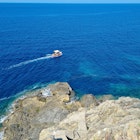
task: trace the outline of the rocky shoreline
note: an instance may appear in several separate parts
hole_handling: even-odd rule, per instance
[[[126,97],[122,97],[115,101],[111,95],[105,96],[97,100],[92,94],[86,94],[79,100],[74,101],[75,93],[67,82],[59,82],[57,83],[48,85],[47,87],[34,91],[31,95],[24,98],[16,101],[14,106],[13,111],[3,123],[3,127],[4,133],[3,140],[140,140],[140,100],[135,98]]]

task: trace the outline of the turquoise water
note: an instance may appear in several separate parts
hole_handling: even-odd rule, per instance
[[[78,96],[87,93],[92,93],[95,95],[111,94],[117,97],[124,96],[128,96],[140,98],[140,20],[140,4],[100,4],[102,5],[94,4],[0,4],[0,114],[3,114],[11,102],[28,90],[38,88],[51,82],[63,81],[68,82],[77,93]],[[55,59],[46,56],[46,54],[50,54],[56,49],[63,51],[63,56]]]

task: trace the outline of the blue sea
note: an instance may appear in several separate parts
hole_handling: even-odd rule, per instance
[[[89,92],[96,96],[100,96],[106,94],[111,94],[116,97],[127,96],[140,98],[140,4],[4,4],[0,4],[0,117],[2,117],[12,101],[31,90],[42,87],[50,83],[61,82],[68,82],[76,92],[78,97]],[[52,53],[56,49],[63,51],[63,56],[58,58],[51,58],[47,55]]]

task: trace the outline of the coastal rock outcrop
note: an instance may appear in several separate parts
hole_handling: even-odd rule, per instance
[[[64,82],[62,83],[59,82],[48,86],[40,90],[36,91],[36,94],[19,100],[15,103],[15,107],[13,113],[8,116],[7,120],[3,123],[4,129],[4,140],[52,140],[56,139],[69,140],[140,140],[140,100],[135,98],[126,97],[122,97],[114,101],[110,95],[107,97],[113,100],[108,100],[105,98],[97,100],[93,95],[89,94],[84,96],[78,101],[71,101],[71,97],[74,97],[75,93],[69,85],[69,84]]]
[[[56,126],[51,127],[47,129],[43,129],[40,134],[39,140],[45,140],[47,137],[60,138],[66,139],[67,138],[74,140],[126,140],[140,140],[140,110],[139,106],[140,100],[136,99],[128,98],[119,98],[117,101],[113,100],[102,103],[98,106],[93,108],[93,107],[89,109],[83,108],[81,108],[77,111],[70,114]]]
[[[58,83],[50,85],[40,90],[33,92],[37,93],[32,96],[27,97],[23,99],[19,99],[15,104],[14,110],[12,114],[10,114],[8,118],[3,124],[4,128],[5,128],[4,133],[4,140],[23,140],[27,139],[38,140],[39,138],[39,132],[44,128],[52,126],[58,123],[62,120],[71,112],[78,109],[80,105],[78,102],[74,102],[70,104],[66,104],[66,102],[70,102],[70,96],[75,93],[74,92],[71,88],[68,83],[62,83],[58,82]],[[74,105],[75,109],[72,108]]]
[[[68,115],[66,119],[64,119],[61,123],[60,121],[59,125],[55,126],[52,127],[47,129],[43,129],[40,134],[39,140],[44,140],[48,138],[48,137],[50,138],[52,137],[56,139],[58,138],[62,138],[66,140],[68,139],[66,138],[73,139],[83,139],[81,140],[87,139],[87,129],[85,117],[86,109],[82,108],[79,109],[79,110]]]
[[[101,140],[105,139],[118,140],[139,140],[140,138],[140,109],[138,105],[140,102],[140,100],[138,99],[131,98],[127,97],[128,98],[124,97],[125,98],[120,98],[117,100],[112,100],[104,102],[97,107],[98,108],[88,110],[87,113],[87,127],[89,128],[88,131],[88,139],[90,140],[94,139]]]

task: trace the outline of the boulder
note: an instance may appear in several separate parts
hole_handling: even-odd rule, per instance
[[[67,82],[58,82],[54,84],[50,84],[48,87],[48,89],[50,89],[51,94],[54,95],[69,95],[70,96],[72,92],[72,88],[70,86]]]
[[[92,105],[96,106],[99,105],[99,104],[96,98],[91,94],[88,94],[84,95],[80,100],[80,104],[81,102],[82,107],[90,107]]]
[[[58,83],[48,85],[46,89],[45,87],[42,91],[42,97],[39,96],[40,99],[44,100],[44,95],[43,93],[47,91],[47,95],[52,96],[56,96],[60,98],[60,100],[66,103],[71,101],[75,96],[75,93],[67,82],[56,82]]]
[[[109,94],[108,95],[104,95],[99,97],[98,100],[100,102],[105,102],[107,100],[114,100],[115,98],[113,95]]]

